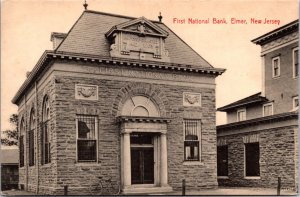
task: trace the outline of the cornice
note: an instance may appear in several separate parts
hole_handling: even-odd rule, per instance
[[[261,117],[253,119],[242,121],[226,124],[217,126],[217,133],[233,130],[231,129],[238,129],[246,127],[253,125],[257,125],[263,123],[272,122],[276,122],[282,120],[290,119],[294,118],[298,118],[298,111],[292,111],[294,112],[289,112],[278,114],[273,115],[269,116]]]
[[[145,69],[167,70],[181,72],[185,72],[203,74],[207,74],[217,76],[222,74],[225,70],[225,69],[206,67],[201,67],[194,65],[189,65],[170,63],[137,60],[121,58],[117,58],[98,56],[94,56],[86,54],[81,54],[61,52],[56,52],[47,50],[49,51],[45,51],[35,66],[32,71],[13,98],[11,103],[17,104],[24,92],[30,87],[31,83],[37,79],[39,73],[41,73],[51,60],[59,60],[74,61],[90,63],[99,63],[125,66],[147,68]]]
[[[149,117],[133,116],[118,116],[117,119],[117,121],[121,123],[124,122],[139,122],[148,123],[146,122],[151,123],[149,122],[154,123],[167,123],[171,122],[171,119],[170,118],[162,117]]]
[[[250,41],[252,42],[259,45],[263,45],[274,40],[278,38],[286,35],[289,34],[294,31],[298,31],[299,23],[298,19],[296,20],[291,22],[283,26],[276,29],[261,36]]]

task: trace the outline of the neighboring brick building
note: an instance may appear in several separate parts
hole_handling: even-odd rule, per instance
[[[18,150],[16,149],[1,149],[1,191],[13,189],[17,189],[18,187],[18,183],[19,179],[18,174],[19,174],[18,169]]]
[[[215,78],[225,70],[214,68],[193,50],[162,22],[148,20],[144,18],[135,18],[92,11],[85,11],[67,34],[53,33],[50,37],[54,44],[54,50],[45,52],[11,102],[19,106],[20,134],[20,178],[19,185],[30,191],[34,191],[40,194],[63,194],[63,187],[67,185],[70,194],[90,194],[90,186],[98,182],[97,176],[102,176],[106,180],[110,179],[114,189],[110,193],[117,193],[120,186],[122,193],[155,192],[177,190],[181,188],[182,179],[186,179],[187,187],[195,189],[206,188],[215,188],[217,184],[215,109]]]
[[[277,183],[278,177],[281,177],[282,187],[297,189],[298,181],[298,72],[298,43],[299,39],[298,26],[298,19],[286,25],[274,30],[251,41],[262,47],[261,55],[262,59],[262,92],[253,95],[217,109],[227,113],[228,124],[217,126],[218,178],[219,185],[230,186],[277,187]]]

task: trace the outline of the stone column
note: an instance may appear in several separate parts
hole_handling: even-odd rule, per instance
[[[168,180],[167,163],[167,144],[166,133],[161,133],[160,141],[161,147],[161,164],[160,168],[161,167],[160,171],[161,173],[160,178],[161,176],[160,184],[161,182],[161,186],[167,186],[168,184]]]
[[[131,160],[130,143],[130,133],[123,133],[123,163],[124,168],[123,172],[124,188],[125,188],[131,185]]]

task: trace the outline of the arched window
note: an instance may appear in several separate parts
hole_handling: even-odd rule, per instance
[[[42,116],[41,135],[41,154],[42,154],[41,158],[41,162],[42,164],[46,164],[51,162],[50,147],[50,127],[49,122],[50,118],[50,114],[49,99],[47,95],[44,99],[42,111]]]
[[[35,150],[34,143],[34,136],[36,124],[35,114],[35,110],[33,109],[31,109],[29,123],[29,129],[30,129],[28,133],[29,137],[28,140],[29,138],[29,166],[33,166],[34,164],[34,148]]]
[[[24,141],[25,127],[24,119],[22,117],[20,125],[20,130],[19,145],[19,151],[20,149],[19,154],[20,154],[19,157],[19,162],[20,167],[23,167],[24,165],[24,148],[25,150],[24,143],[25,145]]]
[[[154,117],[158,117],[161,115],[157,106],[149,97],[141,96],[132,96],[134,97],[130,97],[124,104],[121,112],[122,116],[137,116]]]

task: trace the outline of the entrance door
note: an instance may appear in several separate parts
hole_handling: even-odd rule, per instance
[[[131,162],[132,184],[153,184],[154,182],[154,153],[153,148],[132,148],[131,151]]]
[[[131,180],[132,184],[154,184],[154,155],[153,140],[151,135],[145,134],[131,134]]]

